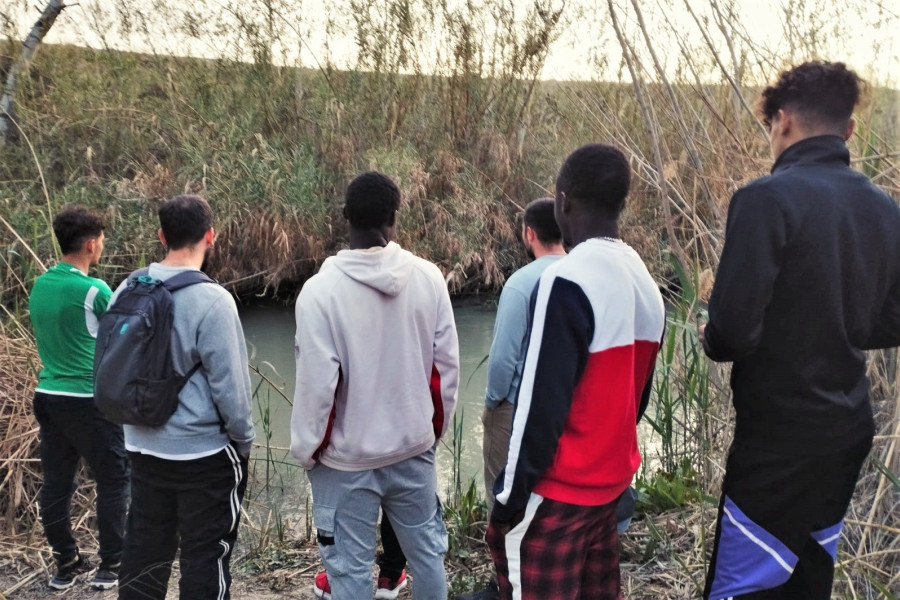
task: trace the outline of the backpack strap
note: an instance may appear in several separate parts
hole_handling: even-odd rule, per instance
[[[195,270],[188,270],[173,276],[164,281],[163,285],[172,293],[195,284],[204,283],[212,283],[217,284],[217,282],[201,271]]]
[[[218,282],[199,270],[188,270],[173,276],[163,282],[164,287],[172,293],[189,286],[201,283],[209,283],[218,284]],[[202,363],[198,362],[185,374],[183,378],[185,382],[191,378],[201,367]],[[226,432],[224,420],[215,402],[213,402],[219,421],[220,432]]]
[[[199,270],[190,270],[176,274],[161,283],[172,294],[177,291],[195,284],[204,283],[211,283],[218,284],[218,282]],[[139,277],[149,275],[149,266],[135,271],[128,276],[128,281],[131,281]],[[197,362],[187,373],[182,376],[185,383],[202,367],[202,362]],[[220,431],[225,432],[224,420],[217,406],[213,401],[213,405],[219,418]]]
[[[138,278],[138,277],[145,276],[149,274],[149,267],[145,267],[132,272],[128,275],[126,279],[130,282]]]
[[[182,378],[185,383],[201,368],[202,364],[201,362],[197,362],[187,373],[182,376]],[[218,417],[220,430],[222,433],[226,433],[225,422],[217,405],[213,401],[212,403]]]

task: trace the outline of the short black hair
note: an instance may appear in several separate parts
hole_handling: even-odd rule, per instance
[[[200,241],[213,224],[212,210],[206,200],[196,195],[178,195],[163,203],[158,212],[160,224],[168,250],[178,250],[195,244]]]
[[[372,171],[361,174],[352,180],[345,193],[345,215],[353,227],[359,229],[377,229],[386,225],[393,225],[396,212],[399,208],[401,200],[400,190],[397,186],[388,176],[376,171]]]
[[[759,112],[764,124],[768,129],[779,110],[786,108],[793,109],[816,124],[832,128],[837,132],[845,129],[860,98],[862,90],[867,83],[843,63],[816,60],[804,63],[782,72],[774,85],[766,87],[761,94],[759,105]]]
[[[556,220],[554,213],[554,200],[551,198],[540,198],[529,203],[525,209],[523,219],[523,224],[528,227],[534,230],[540,242],[544,244],[561,243],[562,239],[562,235]]]
[[[96,212],[80,205],[67,205],[54,217],[52,225],[53,230],[63,255],[73,254],[80,251],[87,240],[100,236],[107,226],[105,219]]]
[[[561,193],[588,209],[600,212],[613,218],[617,218],[625,206],[625,199],[630,188],[631,177],[629,164],[623,153],[615,147],[604,144],[594,143],[580,147],[568,156],[557,177],[556,186],[557,194]]]

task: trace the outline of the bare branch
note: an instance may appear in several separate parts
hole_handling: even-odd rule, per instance
[[[50,0],[42,12],[40,17],[31,30],[23,43],[22,52],[7,74],[3,94],[0,98],[0,145],[5,144],[11,128],[13,97],[18,76],[27,66],[36,50],[59,15],[66,6],[65,0]]]
[[[670,246],[680,263],[685,266],[689,264],[675,232],[671,211],[667,180],[664,171],[664,166],[658,132],[656,128],[656,121],[651,114],[645,98],[639,76],[633,64],[633,58],[620,26],[612,0],[608,0],[609,11],[616,35],[622,49],[624,58],[631,76],[636,97],[651,138],[661,199],[661,205]]]
[[[696,172],[696,176],[702,187],[710,210],[719,227],[723,222],[722,216],[707,182],[700,154],[687,127],[680,104],[659,60],[649,33],[647,29],[637,0],[631,0],[637,16],[639,27],[643,35],[655,67],[658,76],[662,82],[669,98],[677,123],[690,158]]]

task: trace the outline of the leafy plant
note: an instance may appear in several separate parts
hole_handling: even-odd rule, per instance
[[[698,479],[698,475],[691,465],[690,458],[684,457],[674,471],[668,471],[658,470],[648,477],[639,477],[636,481],[635,487],[638,492],[637,511],[647,513],[656,513],[668,510],[683,508],[692,503],[702,501],[715,503],[717,499],[705,493]]]

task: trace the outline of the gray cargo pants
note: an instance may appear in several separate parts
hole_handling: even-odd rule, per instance
[[[335,470],[319,463],[308,473],[313,495],[313,516],[318,535],[319,549],[329,578],[333,600],[358,600],[373,597],[372,569],[376,540],[376,528],[380,507],[390,520],[412,572],[412,591],[414,600],[446,600],[448,588],[442,559],[447,547],[447,536],[436,491],[435,453],[433,448],[422,454],[382,468],[352,472]]]

